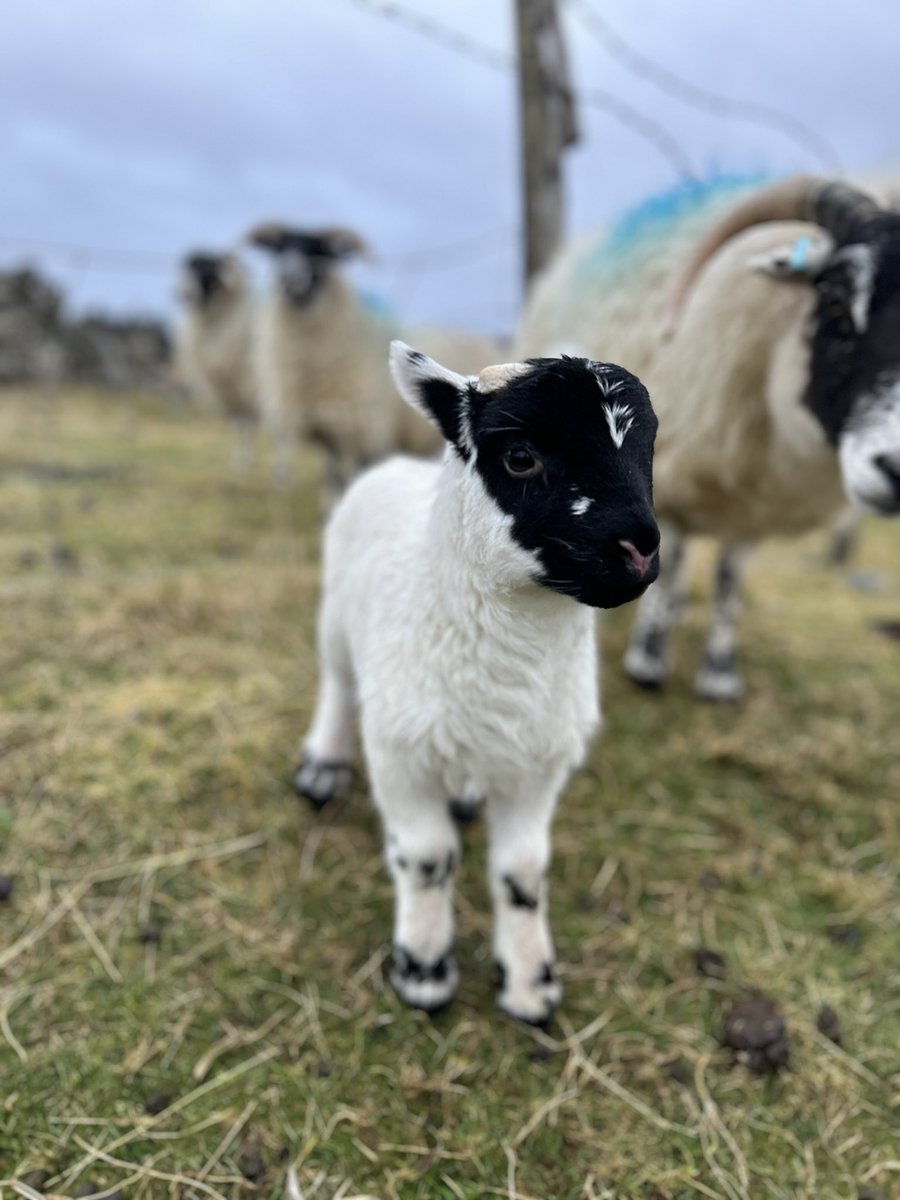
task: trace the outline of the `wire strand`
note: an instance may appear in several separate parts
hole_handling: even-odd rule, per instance
[[[799,119],[773,106],[758,102],[727,97],[683,78],[665,66],[656,62],[636,49],[611,27],[608,21],[586,0],[568,0],[569,7],[577,14],[583,25],[604,47],[610,55],[635,75],[647,80],[664,91],[688,104],[717,116],[745,120],[776,130],[800,145],[830,172],[840,173],[842,168],[838,155],[829,141]]]

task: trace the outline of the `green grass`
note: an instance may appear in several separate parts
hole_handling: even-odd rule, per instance
[[[86,1185],[131,1197],[282,1197],[291,1166],[308,1198],[692,1198],[854,1198],[861,1186],[889,1195],[897,1177],[900,1062],[900,935],[898,931],[900,646],[871,630],[874,619],[900,617],[900,527],[866,525],[861,564],[881,578],[880,591],[862,595],[816,563],[822,540],[766,548],[751,570],[745,627],[748,700],[735,710],[700,706],[689,694],[709,592],[701,574],[677,641],[677,672],[663,696],[634,694],[618,667],[631,614],[612,613],[604,627],[606,731],[564,798],[556,823],[550,906],[567,998],[548,1036],[518,1027],[495,1011],[482,828],[469,830],[458,905],[461,988],[453,1005],[433,1021],[403,1008],[383,980],[392,906],[375,817],[361,786],[349,802],[317,817],[295,801],[288,785],[295,747],[309,715],[316,681],[313,642],[319,528],[315,459],[301,459],[299,485],[287,496],[231,472],[228,431],[152,400],[6,393],[0,399],[0,866],[16,880],[0,916],[0,1179],[50,1171],[47,1194],[70,1196]],[[778,1077],[756,1078],[717,1044],[723,1013],[751,986],[775,997],[789,1026],[793,1060]],[[705,944],[727,958],[724,981],[697,974],[691,952]],[[843,1049],[816,1032],[815,1016],[825,1001],[841,1016]],[[149,1117],[144,1104],[160,1094],[170,1107]]]

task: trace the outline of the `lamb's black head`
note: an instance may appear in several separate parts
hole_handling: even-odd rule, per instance
[[[369,252],[364,240],[351,230],[339,228],[329,228],[312,231],[288,227],[274,221],[257,227],[248,236],[249,243],[271,253],[276,257],[279,284],[286,299],[299,307],[311,303],[340,262],[354,256],[367,256]]]
[[[199,250],[183,258],[179,292],[185,303],[199,307],[207,306],[220,296],[238,291],[246,284],[242,266],[234,255]]]
[[[393,375],[404,398],[440,427],[464,471],[479,479],[486,504],[499,511],[512,539],[532,561],[532,580],[594,607],[611,608],[637,598],[657,576],[659,533],[652,507],[652,461],[657,422],[646,390],[637,378],[619,366],[579,358],[561,357],[488,367],[475,377],[459,376],[399,342],[392,343],[391,359]]]

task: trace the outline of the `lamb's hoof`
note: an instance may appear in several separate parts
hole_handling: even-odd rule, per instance
[[[452,818],[461,826],[468,826],[474,822],[478,816],[481,806],[481,801],[458,798],[451,798],[448,803],[448,810]]]
[[[457,988],[459,977],[456,961],[450,948],[433,964],[425,963],[401,947],[394,947],[393,961],[390,973],[390,981],[399,995],[409,1006],[434,1014],[449,1004]]]
[[[744,692],[743,682],[739,675],[730,671],[720,671],[702,668],[695,677],[694,689],[697,696],[706,701],[718,704],[733,704],[738,702],[743,698]]]
[[[535,981],[511,984],[507,973],[502,971],[503,981],[498,997],[498,1006],[511,1017],[526,1024],[546,1028],[562,999],[562,985],[550,964],[545,964]]]
[[[667,677],[667,666],[663,659],[650,655],[640,646],[631,646],[625,655],[624,664],[625,672],[633,682],[642,688],[649,691],[659,691],[663,686]]]
[[[320,760],[307,753],[303,757],[294,776],[294,787],[297,795],[307,800],[317,809],[321,809],[333,799],[343,796],[349,791],[352,781],[352,765],[346,762],[330,760]]]

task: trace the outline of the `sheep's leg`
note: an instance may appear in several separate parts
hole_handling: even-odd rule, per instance
[[[373,793],[384,822],[387,860],[395,888],[395,914],[391,982],[403,1000],[411,1006],[432,1012],[444,1007],[453,997],[459,979],[453,951],[453,880],[459,857],[459,840],[444,797],[433,781],[411,779],[405,764],[399,763],[372,770]]]
[[[486,804],[489,825],[489,871],[494,910],[494,953],[501,975],[498,1003],[511,1016],[531,1024],[545,1024],[561,1000],[562,989],[554,971],[554,950],[547,914],[547,870],[550,859],[550,827],[559,786],[548,786],[524,796],[504,798],[490,796]]]
[[[323,669],[313,721],[304,743],[302,757],[294,778],[295,791],[317,808],[321,808],[331,800],[346,793],[352,781],[352,763],[354,755],[355,700],[352,684],[343,674],[327,665]]]
[[[233,432],[233,449],[232,458],[233,468],[236,473],[244,476],[250,473],[254,464],[254,454],[255,426],[253,421],[243,418],[235,418],[232,424]]]
[[[695,678],[695,690],[702,698],[717,702],[732,702],[741,698],[744,689],[742,680],[736,668],[737,622],[741,608],[741,587],[749,548],[741,545],[725,545],[722,550],[716,566],[714,608],[713,617],[704,652],[703,660]]]
[[[684,557],[684,538],[674,526],[667,522],[660,522],[661,539],[660,558],[660,571],[657,581],[651,585],[639,603],[637,615],[624,661],[625,671],[634,682],[645,688],[654,689],[661,687],[667,677],[669,668],[667,652],[668,638],[679,604],[679,583]]]
[[[826,553],[826,563],[831,566],[845,566],[853,559],[858,547],[861,517],[857,509],[847,506],[830,528],[828,547]]]

